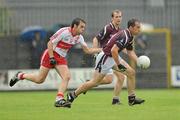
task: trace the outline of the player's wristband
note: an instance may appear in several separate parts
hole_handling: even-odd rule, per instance
[[[119,64],[118,67],[118,69],[122,72],[126,71],[127,68],[121,64]]]
[[[50,63],[51,65],[55,65],[57,63],[54,57],[51,57],[50,59]]]

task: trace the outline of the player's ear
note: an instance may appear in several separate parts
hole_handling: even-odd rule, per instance
[[[75,23],[73,28],[77,28],[79,26],[77,25]]]
[[[132,30],[134,28],[131,26],[130,25],[129,30]]]

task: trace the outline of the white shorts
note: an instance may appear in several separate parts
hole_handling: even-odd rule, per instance
[[[100,52],[97,56],[96,58],[95,69],[96,71],[97,69],[100,73],[105,74],[113,74],[113,72],[112,67],[116,64],[113,58],[104,54],[104,52]],[[119,55],[119,60],[121,60],[121,58]]]

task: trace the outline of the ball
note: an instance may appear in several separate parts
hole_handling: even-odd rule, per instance
[[[140,56],[139,56],[137,60],[137,66],[141,68],[146,69],[150,66],[150,60],[148,56],[144,55]]]

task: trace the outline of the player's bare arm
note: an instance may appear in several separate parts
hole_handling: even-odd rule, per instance
[[[137,58],[138,58],[135,52],[133,51],[135,50],[127,50],[128,57],[136,63],[137,62]]]
[[[53,44],[51,40],[47,43],[48,52],[50,57],[50,58],[54,57],[53,52]]]
[[[118,50],[119,52],[119,47],[115,44],[114,44],[111,50],[111,53],[114,60],[117,65],[119,70],[121,71],[119,72],[125,72],[127,68],[122,64],[120,63],[119,58],[119,54]]]
[[[99,43],[97,38],[95,36],[93,39],[93,48],[98,48],[99,47]]]
[[[84,45],[82,45],[82,47],[83,51],[87,54],[93,54],[98,53],[102,51],[102,48],[89,48],[88,46]]]
[[[114,44],[111,50],[111,53],[114,60],[117,65],[121,64],[120,63],[119,59],[119,55],[118,50],[119,52],[119,47],[115,44]]]

